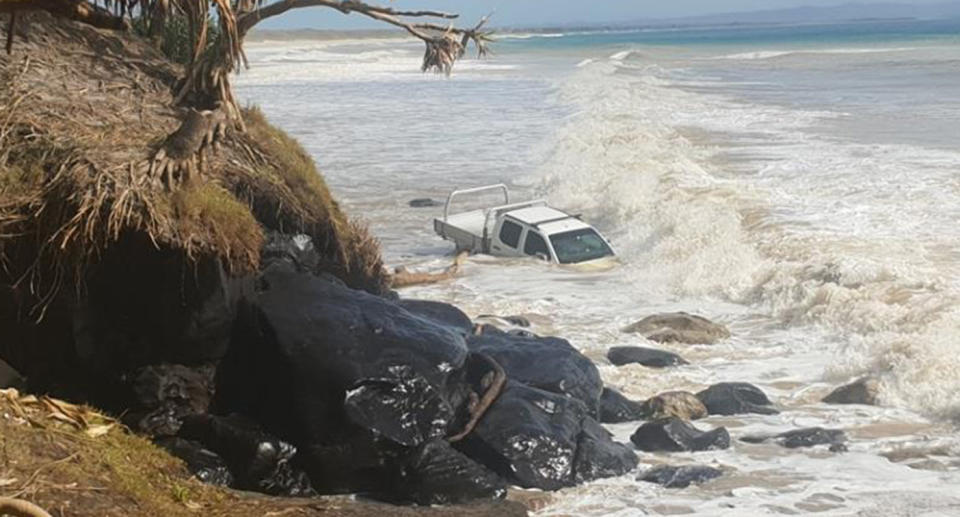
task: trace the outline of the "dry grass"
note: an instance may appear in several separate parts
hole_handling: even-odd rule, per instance
[[[53,515],[112,517],[136,515],[146,517],[206,516],[257,517],[268,515],[367,517],[400,517],[505,516],[526,514],[521,505],[513,503],[444,508],[422,508],[398,507],[368,502],[357,502],[345,497],[302,499],[271,498],[204,485],[190,476],[182,462],[116,424],[103,432],[90,433],[39,404],[20,403],[10,391],[0,389],[0,495],[26,499],[46,509]],[[76,408],[87,420],[111,421],[88,408]],[[55,406],[66,403],[48,398]]]
[[[308,154],[292,138],[270,125],[256,108],[243,112],[247,132],[229,129],[221,151],[206,154],[202,177],[173,191],[150,171],[150,158],[181,121],[171,92],[180,69],[144,40],[30,12],[16,26],[31,38],[16,45],[14,54],[0,56],[0,165],[0,280],[27,288],[37,317],[64,286],[81,286],[86,272],[113,244],[131,234],[147,235],[157,248],[179,250],[194,259],[215,258],[236,275],[257,270],[264,229],[307,233],[326,257],[325,268],[354,287],[380,293],[388,283],[380,260],[379,246],[362,224],[351,223],[338,207]]]

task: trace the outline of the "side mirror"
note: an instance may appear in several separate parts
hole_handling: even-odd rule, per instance
[[[546,254],[542,252],[539,252],[534,255],[541,260],[545,261],[549,261],[550,260],[547,254]]]

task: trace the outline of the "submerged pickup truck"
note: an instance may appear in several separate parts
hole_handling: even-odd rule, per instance
[[[548,206],[543,199],[510,204],[509,190],[503,183],[481,187],[452,191],[446,199],[442,218],[434,218],[434,230],[442,238],[454,242],[458,251],[467,251],[507,257],[532,256],[555,263],[564,264],[582,263],[615,255],[614,251],[603,236],[580,218]],[[502,191],[505,204],[451,214],[451,206],[455,198],[473,194],[488,193],[492,191]]]

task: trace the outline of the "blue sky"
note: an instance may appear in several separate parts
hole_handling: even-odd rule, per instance
[[[579,25],[704,15],[722,13],[813,6],[831,6],[845,3],[841,0],[673,0],[665,2],[660,0],[414,0],[382,0],[379,4],[402,8],[426,8],[444,10],[461,13],[465,23],[477,19],[491,11],[495,12],[495,25],[512,26]],[[307,8],[293,11],[261,24],[262,28],[300,28],[309,27],[321,29],[381,28],[384,24],[370,21],[356,15],[347,16],[327,8]],[[942,3],[944,0],[900,0],[911,5],[928,5]],[[869,16],[870,9],[864,9],[864,15]]]

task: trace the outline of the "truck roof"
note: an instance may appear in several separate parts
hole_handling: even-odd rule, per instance
[[[522,222],[530,225],[534,225],[548,221],[562,219],[569,217],[569,215],[556,209],[546,206],[533,206],[507,212],[506,214]]]
[[[562,211],[546,206],[534,206],[508,212],[505,215],[518,220],[526,224],[539,227],[544,233],[549,234],[564,231],[590,227],[586,223]]]

